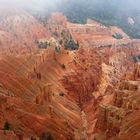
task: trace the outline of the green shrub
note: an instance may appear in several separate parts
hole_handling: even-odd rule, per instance
[[[66,69],[66,68],[65,64],[61,64],[62,69]]]
[[[60,91],[59,96],[63,96],[62,97],[65,95],[63,94],[65,93],[61,92]]]
[[[122,39],[123,37],[121,34],[117,33],[113,34],[112,37],[114,37],[116,39]]]
[[[32,137],[31,136],[30,140],[36,140],[36,138]]]
[[[3,131],[4,130],[10,130],[11,124],[10,126],[9,122],[6,121],[4,125]]]
[[[54,140],[52,136],[53,135],[48,135],[47,138],[47,140]]]
[[[42,133],[41,138],[40,136],[40,140],[54,140],[54,139],[51,134]]]
[[[78,50],[79,48],[79,43],[75,43],[73,39],[69,39],[71,40],[66,40],[64,44],[66,50]]]
[[[55,52],[59,53],[61,51],[60,48],[61,47],[55,47]]]

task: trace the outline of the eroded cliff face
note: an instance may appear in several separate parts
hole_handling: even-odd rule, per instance
[[[42,140],[51,138],[57,140],[91,140],[95,139],[104,140],[128,140],[130,139],[139,140],[140,119],[139,104],[140,84],[139,80],[140,76],[139,51],[140,40],[131,40],[123,33],[124,38],[120,40],[117,40],[112,37],[112,32],[114,33],[119,30],[122,33],[119,29],[109,29],[98,23],[89,20],[87,25],[83,25],[68,23],[66,17],[57,13],[53,14],[47,25],[44,26],[26,13],[14,13],[1,18],[0,25],[4,31],[0,38],[3,42],[0,47],[3,54],[0,55],[0,138],[6,140],[10,137],[13,140],[18,140],[35,139]],[[78,46],[78,48],[70,49],[65,47],[66,45],[70,45],[70,47],[74,45]],[[19,49],[14,47],[17,42],[18,45],[20,41]],[[38,42],[43,43],[42,47],[38,47]],[[29,45],[29,49],[25,49],[25,43]],[[97,44],[102,40],[106,39],[102,44]],[[92,40],[97,37],[101,38],[98,40]],[[14,41],[12,40],[13,36],[16,36]],[[25,24],[28,28],[24,30]],[[5,47],[9,43],[9,48]],[[109,41],[109,45],[105,43]],[[98,43],[93,45],[93,42]],[[8,55],[3,56],[4,53]],[[8,49],[11,48],[12,52]],[[69,41],[74,43],[69,43]]]
[[[92,20],[87,20],[87,24],[79,24],[69,23],[68,22],[67,27],[70,31],[72,35],[80,44],[81,45],[89,47],[102,47],[107,46],[109,47],[113,45],[117,45],[118,46],[122,44],[126,44],[131,41],[124,31],[117,27],[107,27],[103,25],[102,24]],[[121,36],[121,38],[118,38],[113,35],[116,35],[117,34]]]
[[[6,121],[11,125],[10,130],[14,132],[20,139],[27,138],[33,136],[41,136],[44,132],[46,135],[50,134],[56,139],[72,139],[80,135],[77,129],[80,129],[81,125],[80,108],[73,102],[65,97],[66,91],[61,85],[59,81],[60,76],[65,72],[62,67],[61,64],[52,58],[46,58],[43,62],[39,61],[38,65],[36,66],[34,61],[37,56],[33,55],[28,58],[28,64],[30,61],[30,65],[27,65],[26,59],[22,59],[14,57],[5,58],[1,59],[1,64],[4,63],[4,67],[1,67],[1,87],[3,92],[4,88],[6,91],[1,93],[1,123],[1,128],[2,130]],[[11,68],[11,64],[6,61],[6,59],[11,60],[15,66]],[[33,65],[33,71],[28,72],[29,67]],[[46,71],[48,72],[46,75]],[[79,124],[77,127],[77,123]],[[68,55],[67,54],[62,55]]]
[[[20,54],[30,53],[36,49],[36,41],[40,38],[49,38],[49,34],[48,34],[46,29],[33,17],[29,14],[27,12],[13,9],[9,9],[8,11],[5,9],[1,9],[0,12],[0,32],[1,40],[0,47],[1,51],[0,53],[9,54]]]
[[[80,48],[73,56],[72,61],[70,65],[71,68],[73,68],[71,72],[69,72],[63,76],[62,82],[64,87],[68,90],[70,95],[74,98],[79,106],[80,106],[81,110],[83,109],[83,105],[89,101],[93,99],[93,97],[92,92],[96,90],[97,90],[97,86],[100,82],[102,72],[101,67],[101,60],[99,55],[97,51],[93,49]]]
[[[97,135],[95,137],[98,139],[113,139],[113,140],[117,139],[121,140],[125,139],[127,140],[132,139],[136,140],[139,139],[140,134],[139,133],[139,121],[138,117],[140,112],[139,111],[139,96],[140,92],[139,88],[140,82],[139,84],[139,79],[136,79],[136,81],[121,81],[118,85],[117,89],[114,90],[113,95],[114,95],[113,99],[113,103],[110,107],[110,105],[102,105],[100,106],[98,120],[96,124],[97,131]]]
[[[57,39],[60,44],[63,44],[65,49],[70,50],[77,50],[79,47],[79,45],[77,41],[72,35],[70,31],[67,27],[68,22],[66,17],[63,14],[59,13],[56,13],[52,14],[50,19],[49,19],[47,24],[46,27],[50,34],[56,39]]]

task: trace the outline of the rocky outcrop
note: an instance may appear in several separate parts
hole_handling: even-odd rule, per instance
[[[10,140],[19,140],[18,137],[13,133],[15,132],[9,131],[4,131],[6,132],[0,131],[0,139],[5,140],[9,140],[10,137]]]
[[[126,113],[123,109],[112,106],[107,106],[101,105],[99,111],[100,111],[99,114],[101,115],[99,115],[96,127],[98,129],[101,131],[105,131],[106,137],[106,139],[108,139],[112,137],[114,137],[118,135],[120,131],[120,126],[122,122],[122,119],[125,117]]]
[[[101,71],[101,64],[100,57],[97,52],[93,49],[89,48],[91,49],[80,48],[74,56],[73,61],[70,65],[73,67],[73,72],[67,74],[63,76],[62,82],[65,88],[69,91],[70,95],[71,96],[75,99],[77,103],[81,108],[82,109],[83,104],[91,100],[92,100],[93,97],[92,92],[96,90],[98,85],[100,81]]]
[[[38,23],[36,19],[29,14],[24,11],[16,10],[12,9],[7,11],[3,9],[3,11],[1,8],[0,13],[1,17],[0,24],[0,35],[1,45],[0,47],[1,53],[5,53],[19,54],[31,53],[37,47],[36,42],[37,39],[42,38],[49,38],[49,34],[48,34],[46,29],[39,23]],[[7,47],[8,45],[8,49]]]
[[[89,47],[100,47],[116,45],[126,44],[131,41],[127,35],[122,30],[117,27],[107,27],[103,25],[102,24],[92,20],[88,20],[87,23],[88,24],[80,24],[68,23],[67,26],[72,35],[80,44],[81,45]],[[118,35],[122,36],[122,39],[116,39],[112,36],[115,34],[120,34]]]
[[[47,27],[48,30],[52,36],[56,38],[61,45],[63,44],[65,49],[70,50],[77,50],[79,47],[79,45],[77,41],[73,37],[67,27],[68,22],[66,17],[62,14],[58,13],[55,13],[51,15],[51,17],[48,22]]]
[[[139,62],[137,63],[136,63],[135,67],[134,78],[136,79],[140,78],[140,62]]]
[[[114,91],[114,96],[113,100],[114,100],[113,106],[106,105],[108,106],[101,105],[100,107],[98,120],[96,126],[97,130],[97,134],[96,136],[98,140],[102,134],[107,139],[119,139],[121,140],[126,139],[131,139],[138,140],[139,134],[139,126],[138,128],[139,122],[138,116],[139,112],[139,93],[140,95],[139,86],[139,81],[123,81],[118,85],[118,89]],[[134,116],[135,113],[136,116]],[[131,121],[130,119],[131,117]]]

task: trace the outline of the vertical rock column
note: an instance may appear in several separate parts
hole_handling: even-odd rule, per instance
[[[45,86],[43,90],[43,97],[46,103],[49,104],[48,109],[49,109],[49,113],[51,117],[52,119],[53,117],[53,113],[54,115],[53,110],[54,110],[52,105],[51,105],[53,93],[52,92],[52,84],[49,84]]]
[[[140,78],[140,63],[137,63],[135,67],[134,76],[135,81],[137,78]]]
[[[51,88],[52,90],[52,84],[47,84],[49,85],[45,85],[43,89],[43,96],[44,100],[48,103],[51,103],[52,99],[52,93]]]
[[[81,140],[88,140],[87,131],[87,124],[88,126],[87,121],[86,115],[84,111],[82,111],[81,114],[82,125],[82,129]]]

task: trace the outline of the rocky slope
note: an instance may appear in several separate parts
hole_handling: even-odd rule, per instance
[[[71,33],[78,41],[81,45],[89,47],[96,47],[105,46],[109,46],[113,44],[114,45],[125,44],[131,41],[127,35],[120,29],[117,27],[107,27],[95,21],[88,19],[87,22],[87,24],[80,24],[68,23],[68,25],[67,26]],[[115,38],[114,34],[117,34],[121,36],[121,38]]]
[[[36,41],[40,38],[48,38],[49,36],[46,29],[35,19],[27,13],[26,12],[13,9],[8,10],[8,11],[4,9],[0,9],[0,50],[1,48],[0,52],[6,54],[4,53],[22,54],[27,52],[31,52],[35,49],[36,43]]]
[[[0,38],[2,41],[0,48],[1,52],[0,57],[0,139],[5,140],[9,138],[12,140],[26,140],[30,139],[45,140],[53,139],[58,140],[91,140],[95,139],[100,140],[128,140],[130,139],[139,140],[140,135],[139,130],[140,113],[139,108],[140,65],[139,67],[140,44],[140,40],[132,40],[119,29],[115,26],[113,29],[105,27],[97,22],[90,21],[85,25],[73,24],[68,22],[65,16],[57,13],[53,14],[48,23],[44,26],[28,14],[23,12],[5,13],[0,20],[0,25],[2,32]],[[123,39],[116,39],[111,36],[117,32],[123,34]]]

